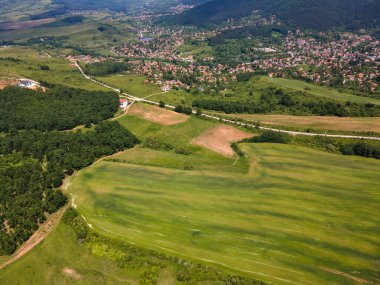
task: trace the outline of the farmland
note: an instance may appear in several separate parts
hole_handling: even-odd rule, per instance
[[[240,118],[252,122],[259,121],[264,124],[276,126],[295,127],[327,130],[344,131],[367,132],[380,132],[380,117],[364,117],[358,118],[348,117],[344,118],[340,117],[324,116],[302,116],[280,115],[252,114],[232,114],[231,118]]]
[[[72,87],[77,87],[90,90],[101,90],[105,91],[106,89],[96,84],[89,81],[84,81],[82,76],[75,67],[71,66],[69,62],[63,59],[49,57],[41,52],[31,48],[19,47],[13,47],[9,48],[4,48],[0,49],[0,56],[2,69],[0,71],[0,80],[3,78],[9,79],[10,78],[15,78],[26,77],[37,81],[41,81],[58,84],[61,84]],[[41,70],[42,65],[49,67],[49,70]],[[16,62],[13,60],[8,59],[11,58],[16,59]]]
[[[191,144],[191,140],[213,127],[217,124],[194,118],[173,126],[166,126],[146,121],[138,116],[128,115],[119,120],[143,140],[153,136],[162,142],[190,150],[191,155],[184,155],[171,151],[140,146],[105,160],[77,173],[69,190],[79,211],[96,230],[105,235],[159,251],[216,266],[227,271],[251,276],[278,284],[304,284],[305,280],[310,284],[356,284],[355,278],[372,282],[377,278],[376,260],[379,252],[379,218],[371,213],[379,212],[380,186],[377,170],[380,166],[377,160],[340,156],[293,145],[243,144],[242,148],[248,158],[228,158]],[[334,169],[328,173],[324,169]],[[180,128],[181,136],[177,135]]]
[[[150,95],[157,93],[161,93],[162,91],[159,86],[145,82],[146,80],[145,78],[137,75],[120,74],[118,75],[108,76],[102,77],[98,77],[99,80],[105,83],[120,89],[127,93],[138,97],[142,97]]]

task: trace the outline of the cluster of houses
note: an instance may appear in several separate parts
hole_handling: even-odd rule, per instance
[[[378,83],[380,76],[380,41],[364,33],[345,33],[336,38],[320,32],[321,41],[314,36],[299,31],[290,32],[282,39],[281,43],[274,43],[267,47],[264,42],[251,50],[272,55],[270,56],[263,56],[252,62],[235,65],[219,64],[214,64],[214,58],[210,56],[202,59],[197,59],[191,54],[185,54],[180,51],[180,47],[188,40],[204,40],[226,30],[232,30],[244,27],[252,27],[270,24],[274,25],[279,23],[274,17],[264,18],[254,15],[238,20],[230,20],[224,25],[209,29],[196,29],[189,27],[170,28],[153,25],[154,18],[158,16],[146,14],[135,17],[136,23],[140,38],[145,34],[154,34],[157,38],[126,43],[122,45],[113,47],[111,51],[116,55],[128,58],[134,73],[147,77],[149,82],[161,85],[163,91],[169,91],[173,88],[181,88],[188,89],[204,85],[211,86],[222,83],[235,82],[238,74],[259,71],[264,71],[270,76],[282,76],[289,75],[322,84],[329,85],[341,79],[341,84],[348,86],[352,84],[365,87],[374,92],[378,90]],[[109,57],[93,57],[86,55],[80,56],[68,56],[67,60],[91,63],[113,60]]]
[[[374,93],[378,87],[378,79],[380,75],[380,41],[366,34],[343,33],[339,38],[329,38],[328,35],[322,34],[323,40],[319,40],[300,31],[295,33],[289,33],[285,39],[279,55],[264,59],[258,60],[251,64],[253,68],[267,71],[271,73],[282,72],[291,70],[295,75],[312,81],[318,83],[328,85],[339,77],[342,85],[347,85],[354,84],[360,86],[366,87]]]

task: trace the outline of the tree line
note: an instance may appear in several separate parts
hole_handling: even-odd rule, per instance
[[[118,109],[118,96],[116,93],[99,91],[89,91],[59,86],[55,86],[47,89],[45,93],[41,90],[32,90],[16,87],[8,87],[0,91],[0,131],[7,132],[24,129],[29,130],[34,129],[42,131],[63,130],[71,129],[78,125],[87,125],[96,124],[105,119],[112,117]]]
[[[348,139],[324,137],[320,136],[313,137],[295,136],[294,137],[286,133],[279,132],[273,131],[263,131],[259,136],[255,136],[251,138],[242,140],[242,142],[257,143],[278,143],[287,144],[292,142],[294,143],[325,150],[331,152],[339,153],[345,155],[355,155],[370,158],[380,159],[380,143],[376,141],[367,141],[363,140],[357,141],[348,140]]]
[[[213,99],[203,99],[193,101],[193,107],[209,110],[221,111],[228,114],[235,113],[282,113],[296,115],[311,115],[349,117],[367,117],[380,116],[380,107],[371,103],[364,104],[349,102],[351,101],[344,102],[323,98],[308,94],[305,92],[285,92],[284,90],[272,87],[261,89],[262,94],[258,100],[232,101]]]
[[[44,212],[52,213],[56,211],[66,203],[67,199],[58,188],[65,176],[91,164],[98,158],[132,147],[139,142],[135,136],[116,122],[101,122],[94,130],[83,132],[79,131],[75,132],[44,132],[36,130],[21,130],[3,135],[0,139],[0,236],[0,255],[13,253],[19,245],[26,241],[46,218]]]

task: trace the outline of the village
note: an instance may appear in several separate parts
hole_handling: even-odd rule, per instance
[[[125,60],[133,66],[133,73],[146,77],[152,83],[160,85],[165,92],[173,88],[189,89],[194,88],[202,89],[206,86],[213,87],[237,81],[237,75],[244,73],[255,73],[266,74],[271,77],[288,77],[312,82],[326,86],[347,88],[374,93],[378,92],[380,77],[380,41],[362,31],[356,34],[347,32],[340,35],[330,35],[320,32],[317,36],[299,31],[289,31],[281,40],[280,44],[272,43],[269,47],[266,40],[252,48],[257,59],[251,62],[242,62],[234,65],[216,62],[212,55],[197,57],[190,51],[185,53],[181,51],[181,47],[190,41],[207,42],[208,39],[224,31],[238,29],[244,27],[251,27],[280,24],[275,18],[264,18],[254,15],[235,21],[229,21],[226,25],[204,29],[194,29],[190,27],[163,27],[152,24],[158,15],[140,15],[134,18],[136,30],[137,39],[110,48],[115,57],[93,57],[88,55],[68,56],[69,60],[82,62],[86,64],[113,60],[118,61]]]

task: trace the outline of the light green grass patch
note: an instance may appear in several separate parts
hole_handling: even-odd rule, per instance
[[[135,284],[139,281],[133,277],[115,264],[105,258],[94,256],[91,251],[78,241],[72,229],[64,223],[60,223],[56,229],[44,240],[31,251],[23,257],[11,265],[0,271],[0,283],[10,285],[69,284]]]
[[[380,100],[378,99],[368,97],[358,96],[346,93],[340,92],[336,90],[329,88],[315,85],[307,83],[302,81],[290,79],[281,78],[277,78],[261,77],[259,83],[260,84],[272,84],[279,87],[301,91],[305,91],[305,88],[307,88],[307,92],[314,95],[336,100],[345,101],[350,101],[358,103],[371,103],[379,105],[380,104]]]
[[[241,147],[249,154],[250,168],[248,173],[240,172],[201,170],[187,171],[165,168],[166,158],[162,161],[162,167],[110,162],[101,162],[80,172],[74,179],[70,190],[80,211],[96,230],[113,237],[117,237],[149,248],[211,264],[230,271],[249,275],[278,284],[356,284],[351,279],[324,271],[320,267],[341,271],[350,275],[373,281],[377,273],[376,262],[379,250],[380,222],[378,215],[380,198],[379,162],[375,160],[335,155],[291,145],[253,144]],[[128,159],[128,152],[123,157]]]
[[[21,60],[21,62],[8,61],[4,60],[0,62],[1,67],[0,76],[15,78],[24,77],[38,81],[43,81],[55,84],[60,84],[73,87],[91,90],[96,90],[109,91],[109,90],[97,84],[85,79],[79,71],[75,67],[71,66],[70,62],[64,59],[51,57],[48,57],[39,51],[32,48],[16,47],[0,49],[0,58],[14,57]],[[48,66],[50,70],[41,70],[42,65]]]
[[[136,75],[128,74],[119,74],[110,76],[102,77],[98,77],[98,79],[105,83],[117,88],[131,95],[138,97],[143,97],[163,92],[159,86],[149,83],[144,83],[147,79],[143,77]]]

